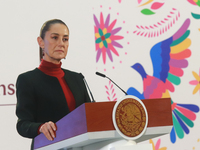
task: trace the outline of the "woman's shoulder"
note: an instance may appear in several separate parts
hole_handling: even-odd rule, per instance
[[[37,79],[44,78],[41,72],[38,68],[35,68],[35,69],[28,71],[25,72],[18,75],[17,80],[18,80],[22,81],[23,79],[23,81],[28,80],[32,81],[33,82]]]
[[[21,76],[34,76],[39,73],[39,69],[37,68],[35,68],[35,69],[24,72],[18,75]]]
[[[64,70],[65,75],[70,76],[76,77],[80,77],[83,78],[83,75],[80,73],[66,69],[63,69],[62,67],[63,72]]]
[[[23,85],[27,83],[34,83],[36,80],[38,72],[39,69],[35,68],[35,69],[28,71],[25,72],[18,75],[16,82],[16,86],[21,85]]]
[[[62,69],[65,73],[70,74],[76,75],[80,74],[80,73],[66,69],[63,69],[62,67]]]

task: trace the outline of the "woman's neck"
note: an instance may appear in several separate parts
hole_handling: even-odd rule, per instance
[[[44,73],[51,76],[58,77],[63,77],[64,75],[64,73],[62,69],[61,68],[62,63],[60,62],[59,64],[55,64],[51,62],[49,62],[45,60],[42,59],[41,63],[38,69],[42,71]]]
[[[47,54],[43,56],[43,60],[44,60],[48,62],[55,64],[60,64],[61,63],[61,59],[56,59],[49,57]]]

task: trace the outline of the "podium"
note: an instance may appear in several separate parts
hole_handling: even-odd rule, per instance
[[[34,140],[34,150],[44,150],[71,149],[76,150],[89,149],[91,148],[83,148],[86,147],[94,147],[91,149],[98,149],[107,143],[108,144],[118,140],[122,140],[122,138],[117,132],[114,127],[112,120],[112,114],[113,108],[116,102],[97,102],[95,103],[87,103],[83,104],[57,122],[56,123],[58,129],[56,133],[56,138],[52,141],[47,140],[43,134],[38,135]],[[171,98],[164,98],[160,99],[146,99],[142,100],[147,110],[148,114],[148,123],[146,131],[143,136],[136,140],[137,143],[146,140],[165,134],[170,133],[171,129],[173,125],[172,117],[171,104]]]

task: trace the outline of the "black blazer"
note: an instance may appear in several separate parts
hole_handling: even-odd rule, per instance
[[[18,133],[24,137],[33,138],[38,135],[38,127],[42,124],[49,121],[57,122],[59,120],[70,112],[66,101],[65,96],[57,78],[55,77],[49,76],[44,73],[37,68],[33,70],[19,75],[17,80],[16,87],[17,104],[16,107],[16,114],[18,118],[17,125],[17,129]],[[86,102],[90,102],[90,98],[89,98],[87,90],[84,83],[82,74],[80,74],[67,70],[63,69],[64,73],[65,73],[64,78],[70,89],[75,99],[76,103],[76,107],[77,107]]]

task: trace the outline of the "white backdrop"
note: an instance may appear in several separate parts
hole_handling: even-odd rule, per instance
[[[69,26],[70,32],[70,44],[67,59],[62,61],[62,67],[75,71],[83,73],[88,83],[96,101],[109,101],[108,96],[111,100],[115,100],[125,95],[121,91],[106,79],[101,78],[95,75],[96,71],[102,72],[112,79],[126,91],[131,87],[133,87],[143,94],[143,82],[140,74],[130,67],[137,62],[141,63],[145,69],[147,74],[153,75],[153,68],[150,56],[150,51],[153,45],[170,37],[179,29],[187,18],[191,19],[189,28],[190,32],[189,38],[191,41],[189,48],[192,52],[191,56],[186,59],[189,65],[183,69],[184,73],[181,79],[181,83],[175,87],[175,91],[170,94],[174,102],[184,104],[193,104],[196,106],[200,106],[200,92],[193,94],[194,86],[188,83],[195,79],[192,72],[196,72],[199,76],[200,64],[199,58],[200,54],[199,48],[200,30],[200,21],[197,16],[193,17],[191,13],[199,14],[200,7],[188,0],[152,0],[139,0],[135,1],[131,0],[72,0],[60,0],[56,1],[50,0],[17,0],[19,1],[9,0],[6,1],[0,0],[0,16],[1,20],[0,33],[0,43],[1,47],[0,54],[0,111],[1,115],[0,118],[1,122],[0,127],[0,149],[8,150],[12,149],[27,150],[30,146],[30,140],[19,136],[16,129],[15,103],[16,105],[15,86],[16,78],[21,73],[33,69],[39,65],[39,47],[36,40],[42,25],[46,20],[57,18],[62,19]],[[95,29],[94,15],[99,22],[101,12],[105,23],[108,15],[110,15],[110,20],[109,25],[116,19],[113,29],[120,27],[122,28],[115,34],[124,38],[114,40],[122,46],[122,48],[114,46],[119,55],[119,57],[112,52],[113,63],[106,54],[106,61],[104,64],[102,54],[96,63]],[[172,150],[177,149],[191,150],[200,149],[200,138],[199,134],[200,117],[198,112],[195,112],[196,117],[193,121],[194,127],[189,127],[189,133],[184,135],[183,139],[177,138],[175,143],[170,142],[170,135],[166,135],[153,140],[157,150],[160,148],[165,147]],[[150,33],[164,29],[171,23],[173,24],[161,34],[152,37],[144,36],[146,33]],[[147,15],[140,11],[146,8],[156,14]],[[142,30],[141,26],[148,27]],[[156,24],[157,27],[149,27]],[[144,34],[138,33],[139,31],[144,32]],[[164,18],[168,18],[167,22]]]

